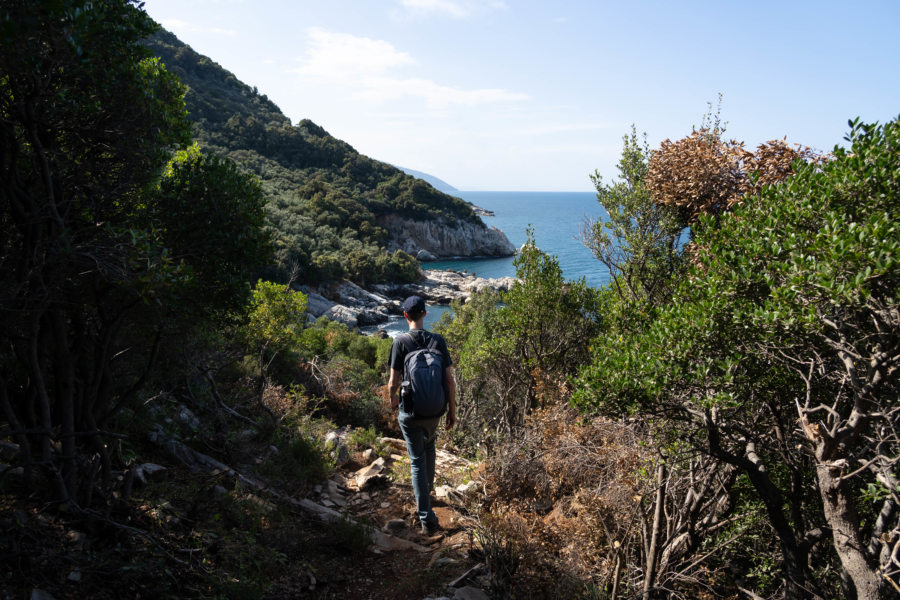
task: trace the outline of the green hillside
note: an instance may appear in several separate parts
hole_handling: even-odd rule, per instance
[[[387,232],[375,221],[378,216],[396,213],[422,220],[440,219],[481,222],[465,201],[437,191],[432,186],[392,166],[361,155],[348,144],[329,135],[322,127],[306,119],[294,126],[272,101],[208,58],[196,52],[163,29],[147,41],[152,51],[160,56],[169,71],[176,73],[187,87],[185,100],[197,141],[203,149],[231,158],[259,177],[268,200],[268,222],[276,243],[277,277],[284,278],[296,267],[302,282],[344,277],[358,281],[411,280],[417,277],[416,260],[401,251],[389,252],[385,247]]]

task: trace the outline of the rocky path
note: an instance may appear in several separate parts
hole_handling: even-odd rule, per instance
[[[416,515],[413,491],[409,481],[409,464],[403,440],[382,437],[380,441],[387,450],[386,456],[377,457],[371,450],[353,457],[345,453],[339,436],[332,436],[332,443],[336,458],[346,460],[326,484],[316,487],[310,500],[328,509],[342,511],[359,521],[372,524],[372,545],[367,556],[361,560],[360,571],[368,575],[355,578],[343,591],[350,598],[426,598],[411,589],[406,593],[401,588],[412,579],[425,579],[430,585],[418,586],[429,590],[431,599],[488,600],[483,589],[487,584],[483,566],[471,557],[476,520],[468,513],[479,492],[477,483],[469,479],[476,465],[442,450],[437,451],[436,484],[432,496],[433,507],[442,527],[440,534],[426,538],[420,531]]]
[[[332,433],[325,439],[339,466],[327,481],[313,488],[313,493],[304,499],[289,496],[246,473],[238,471],[188,447],[158,430],[150,439],[165,449],[168,454],[193,470],[228,475],[259,497],[261,503],[268,504],[263,498],[285,503],[303,511],[311,521],[325,522],[317,527],[310,523],[308,535],[291,555],[282,577],[265,596],[266,600],[293,598],[336,598],[384,600],[488,600],[486,593],[489,581],[484,567],[476,559],[475,531],[478,523],[473,514],[483,491],[473,477],[477,465],[443,450],[437,450],[435,489],[432,496],[434,509],[443,530],[437,535],[425,538],[418,525],[413,491],[410,482],[409,461],[403,440],[392,438],[379,438],[380,456],[372,449],[352,454],[348,449],[349,427]],[[348,531],[362,541],[362,551],[335,557],[333,538],[338,538],[337,547],[345,545]]]

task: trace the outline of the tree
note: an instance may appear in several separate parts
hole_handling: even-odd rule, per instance
[[[573,282],[565,281],[557,259],[544,253],[536,246],[530,229],[527,240],[514,260],[518,280],[510,290],[497,295],[490,292],[475,295],[467,305],[454,305],[454,320],[445,319],[439,329],[458,358],[459,370],[464,380],[459,389],[462,407],[469,407],[473,412],[460,418],[460,423],[471,428],[474,436],[468,443],[490,442],[505,437],[523,425],[525,416],[541,405],[541,387],[564,385],[565,380],[588,355],[588,347],[600,324],[600,304],[596,291],[588,287],[583,279]]]
[[[607,268],[610,274],[610,285],[622,300],[633,304],[642,302],[654,307],[664,302],[671,290],[671,284],[681,262],[678,245],[684,225],[671,207],[653,201],[644,184],[652,154],[647,144],[645,134],[643,145],[640,141],[633,126],[631,135],[623,137],[623,153],[618,165],[620,180],[606,185],[597,171],[591,178],[597,190],[597,198],[607,215],[606,220],[587,220],[582,227],[582,241]]]
[[[2,113],[2,225],[5,233],[2,250],[3,306],[4,366],[0,387],[5,415],[20,438],[30,473],[30,441],[38,442],[40,461],[53,471],[56,464],[50,440],[61,442],[61,470],[56,472],[57,496],[73,500],[76,492],[76,438],[91,440],[98,451],[105,449],[96,420],[115,396],[129,397],[142,376],[122,377],[117,387],[107,368],[117,350],[110,341],[123,327],[123,309],[141,302],[153,280],[174,275],[166,258],[156,251],[147,233],[131,228],[129,220],[140,208],[143,194],[167,159],[169,146],[185,143],[190,132],[183,107],[181,86],[144,52],[139,41],[153,30],[152,21],[131,2],[19,2],[5,3],[0,16],[0,33],[5,50],[0,59],[0,109]]]
[[[591,365],[581,372],[577,402],[611,414],[627,413],[665,420],[685,443],[741,470],[752,485],[780,542],[784,598],[827,596],[828,579],[812,576],[812,565],[830,563],[822,542],[830,537],[841,567],[853,584],[845,588],[846,597],[887,598],[896,594],[900,526],[897,470],[900,459],[897,400],[900,359],[900,263],[898,256],[900,125],[895,121],[883,126],[852,123],[850,150],[835,148],[834,159],[822,165],[794,161],[795,176],[787,183],[766,187],[718,219],[706,215],[696,227],[697,262],[658,319],[642,332],[597,342]]]
[[[160,185],[162,173],[174,150],[189,143],[190,129],[183,102],[184,87],[145,48],[142,41],[157,27],[135,1],[90,2],[86,0],[12,1],[0,7],[0,39],[5,50],[0,56],[0,228],[0,345],[0,410],[18,441],[28,481],[39,464],[55,485],[55,497],[72,505],[89,501],[98,472],[105,483],[112,471],[107,428],[113,415],[134,399],[152,372],[164,333],[185,322],[179,319],[179,296],[192,289],[201,314],[212,314],[223,289],[227,303],[237,300],[235,277],[259,255],[230,256],[197,220],[215,203],[229,214],[214,221],[217,227],[258,243],[258,208],[249,181],[229,176],[230,168],[203,158],[174,164]],[[202,194],[196,180],[221,175],[215,198]],[[211,257],[225,258],[223,279],[206,260]],[[78,460],[84,449],[98,459]]]
[[[248,321],[244,329],[248,345],[259,353],[261,365],[271,360],[275,354],[289,346],[299,338],[306,321],[307,298],[303,293],[293,291],[287,286],[260,280],[253,291],[248,312]]]
[[[186,313],[191,306],[213,311],[216,315],[233,315],[242,310],[250,296],[251,271],[269,262],[271,250],[269,236],[264,230],[265,216],[265,201],[261,187],[255,177],[242,173],[233,161],[205,154],[195,145],[176,154],[166,167],[157,192],[147,209],[148,226],[158,228],[161,239],[172,261],[181,263],[190,268],[183,294],[179,298],[180,310]]]

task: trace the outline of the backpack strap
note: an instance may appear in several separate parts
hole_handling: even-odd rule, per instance
[[[408,353],[420,348],[420,346],[415,338],[411,333],[407,332],[400,335],[397,338],[401,343],[406,351]]]
[[[397,339],[401,341],[408,353],[418,349],[429,349],[434,351],[438,350],[437,337],[429,332],[423,331],[421,338],[425,341],[424,345],[419,342],[419,338],[410,332],[404,333],[398,336]]]

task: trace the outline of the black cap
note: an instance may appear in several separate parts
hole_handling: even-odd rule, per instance
[[[416,315],[425,312],[426,308],[424,299],[419,296],[415,295],[407,298],[403,303],[402,307],[404,312],[412,315]]]

